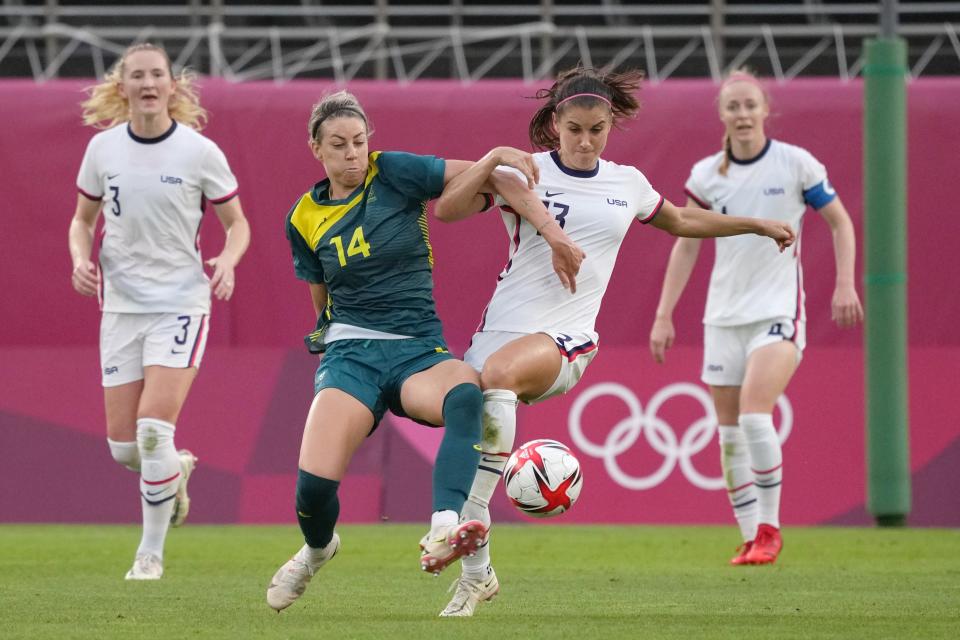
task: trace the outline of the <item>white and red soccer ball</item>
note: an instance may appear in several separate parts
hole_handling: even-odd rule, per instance
[[[569,509],[576,501],[581,491],[583,478],[578,460],[567,446],[557,441],[548,439],[539,439],[525,443],[514,451],[509,458],[504,469],[504,484],[507,495],[512,504],[523,513],[535,517],[548,517],[558,515]]]

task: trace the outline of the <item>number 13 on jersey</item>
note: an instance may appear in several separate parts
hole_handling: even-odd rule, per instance
[[[549,200],[541,200],[549,213],[551,206],[555,209],[559,210],[559,213],[555,214],[555,219],[560,227],[564,229],[566,217],[569,212],[569,206],[562,203]]]

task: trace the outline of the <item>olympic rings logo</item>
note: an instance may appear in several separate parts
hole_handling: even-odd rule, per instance
[[[655,487],[664,481],[678,464],[683,474],[692,485],[705,490],[725,489],[724,478],[704,475],[695,468],[692,459],[713,441],[717,430],[717,421],[711,396],[707,390],[695,384],[685,382],[669,384],[653,395],[645,410],[636,396],[630,389],[618,383],[606,382],[589,387],[575,399],[569,413],[568,424],[570,436],[579,450],[592,457],[602,459],[607,472],[618,485],[631,490],[646,490]],[[612,396],[622,401],[629,411],[629,415],[618,422],[602,442],[596,443],[585,436],[583,426],[583,413],[592,401],[603,396]],[[651,449],[665,458],[657,470],[646,476],[633,476],[622,470],[617,458],[636,444],[642,434]],[[678,439],[672,426],[658,416],[661,407],[670,399],[689,396],[702,405],[704,415],[690,423]],[[776,405],[780,412],[779,439],[782,445],[787,439],[792,429],[793,411],[791,403],[785,395],[781,395]]]

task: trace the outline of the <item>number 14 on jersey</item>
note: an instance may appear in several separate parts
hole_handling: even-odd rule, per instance
[[[345,267],[347,263],[347,258],[357,255],[362,255],[369,258],[370,252],[370,246],[364,238],[362,226],[358,226],[354,231],[345,253],[343,245],[342,236],[338,235],[331,238],[330,244],[334,245],[337,251],[338,260],[341,267]]]

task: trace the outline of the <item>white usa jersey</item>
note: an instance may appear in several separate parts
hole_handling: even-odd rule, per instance
[[[795,320],[805,320],[803,280],[800,256],[802,219],[808,205],[818,210],[835,199],[836,195],[827,178],[825,167],[803,148],[770,139],[757,158],[746,161],[731,159],[726,177],[717,172],[724,154],[719,152],[696,163],[685,186],[685,193],[700,206],[724,214],[788,222],[798,235],[795,244],[782,253],[770,238],[750,234],[716,239],[716,256],[711,276],[704,320],[705,324],[717,326],[736,326],[776,317],[789,317]]]
[[[563,166],[556,152],[543,152],[532,155],[540,168],[540,181],[535,190],[565,232],[587,254],[577,277],[577,292],[573,294],[563,288],[552,266],[552,250],[533,227],[505,205],[502,197],[497,200],[510,239],[509,258],[499,277],[496,289],[481,321],[480,330],[532,333],[543,331],[576,331],[590,334],[596,342],[595,322],[621,245],[631,222],[636,218],[645,223],[653,219],[664,201],[637,168],[600,160],[593,171],[579,171]]]
[[[138,138],[127,125],[120,125],[95,135],[88,145],[77,179],[78,190],[87,198],[102,201],[104,224],[99,255],[101,274],[100,305],[103,311],[119,313],[139,313],[176,312],[192,315],[209,314],[210,302],[209,281],[203,270],[199,244],[199,233],[205,199],[218,204],[236,196],[237,184],[224,155],[215,143],[190,128],[175,122],[165,134],[157,138]]]

